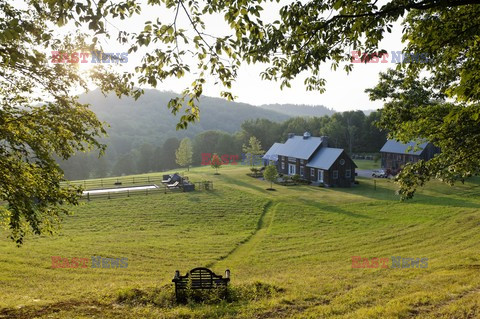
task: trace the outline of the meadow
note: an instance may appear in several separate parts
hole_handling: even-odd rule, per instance
[[[270,183],[246,176],[248,166],[223,166],[217,176],[211,167],[194,168],[185,173],[192,181],[213,180],[214,190],[95,200],[74,208],[74,215],[65,217],[60,235],[29,237],[20,249],[7,240],[5,231],[0,232],[0,318],[262,318],[480,318],[480,179],[475,179],[453,187],[436,182],[429,183],[413,200],[401,202],[395,192],[396,186],[392,180],[378,179],[374,190],[372,179],[358,178],[361,184],[348,189],[307,186],[275,186],[276,191],[266,191]],[[192,303],[179,305],[174,302],[171,280],[177,268],[183,274],[190,269],[205,265],[221,275],[227,268],[231,270],[231,285],[238,298],[217,303]],[[51,267],[51,256],[128,258],[128,267],[112,269],[82,268],[68,269]],[[410,268],[388,268],[352,268],[352,256],[388,258],[395,256],[428,258],[428,268]]]
[[[355,158],[355,162],[358,167],[358,169],[372,170],[376,170],[381,169],[381,163],[380,159],[376,161],[372,160],[356,159]]]

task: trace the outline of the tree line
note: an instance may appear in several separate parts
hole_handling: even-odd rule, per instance
[[[361,111],[349,111],[341,113],[336,113],[331,116],[315,117],[299,117],[291,118],[283,122],[277,122],[265,119],[246,120],[241,126],[241,130],[234,133],[230,133],[218,130],[210,130],[202,132],[191,139],[183,139],[191,151],[191,166],[201,166],[202,158],[202,153],[218,154],[241,155],[244,150],[243,146],[249,143],[250,137],[256,137],[266,152],[274,142],[285,142],[289,133],[301,135],[306,131],[310,132],[313,136],[329,136],[329,147],[344,148],[349,154],[362,153],[377,153],[386,141],[386,133],[377,128],[375,124],[380,118],[380,112],[371,112],[368,116]],[[127,152],[118,156],[109,155],[108,150],[106,156],[100,157],[94,153],[82,154],[60,164],[65,173],[66,179],[82,179],[145,173],[161,171],[173,169],[189,165],[179,165],[177,160],[179,151],[185,156],[185,148],[180,148],[181,140],[176,137],[169,137],[160,146],[149,143],[143,143]]]

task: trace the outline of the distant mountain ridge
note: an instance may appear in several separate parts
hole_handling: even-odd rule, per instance
[[[203,97],[199,101],[200,113],[200,121],[190,124],[186,130],[176,131],[176,124],[183,113],[182,109],[175,117],[166,106],[170,99],[178,96],[178,94],[150,89],[136,101],[132,98],[126,97],[119,99],[113,94],[104,97],[99,90],[92,91],[79,97],[81,102],[91,104],[91,110],[95,112],[100,120],[107,122],[111,126],[107,130],[110,137],[121,136],[128,136],[131,141],[135,143],[135,139],[140,139],[144,142],[160,145],[169,137],[174,136],[179,138],[192,137],[204,131],[211,130],[220,130],[230,133],[239,131],[243,122],[250,119],[264,118],[277,122],[281,122],[291,117],[285,114],[244,103],[230,102],[221,98]]]
[[[331,116],[336,112],[332,109],[330,109],[322,105],[307,105],[303,104],[299,105],[295,104],[265,104],[259,106],[260,108],[281,113],[287,115],[294,117],[313,116],[317,117],[321,117],[326,115]]]
[[[148,143],[159,146],[170,137],[176,137],[180,139],[187,137],[192,138],[204,131],[219,130],[231,133],[239,131],[243,122],[250,119],[265,118],[275,122],[283,122],[291,116],[244,103],[230,102],[224,99],[208,97],[202,97],[199,102],[200,112],[200,121],[189,124],[186,130],[176,130],[176,125],[184,110],[180,110],[175,117],[166,106],[171,98],[175,98],[179,94],[149,89],[137,101],[129,97],[118,98],[113,94],[105,96],[97,89],[79,97],[81,102],[91,104],[90,108],[98,117],[102,121],[106,122],[109,126],[107,130],[109,136],[103,141],[114,148],[118,154],[122,154],[143,143]]]

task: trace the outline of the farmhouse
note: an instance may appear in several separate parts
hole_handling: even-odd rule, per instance
[[[329,186],[350,187],[355,180],[355,164],[343,149],[333,148],[328,147],[328,138],[324,136],[322,137],[313,137],[306,131],[303,136],[296,136],[293,134],[289,134],[286,143],[275,143],[267,152],[263,157],[265,166],[270,162],[277,166],[278,172],[287,175],[294,175],[298,174],[301,178],[314,182],[319,182]]]
[[[429,160],[434,157],[434,155],[440,152],[440,149],[429,142],[418,144],[418,148],[414,148],[417,144],[413,141],[406,144],[393,140],[387,140],[387,141],[380,151],[381,155],[381,165],[383,169],[398,172],[405,164],[417,162],[420,160]]]

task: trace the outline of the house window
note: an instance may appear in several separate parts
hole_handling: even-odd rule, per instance
[[[291,162],[296,162],[296,158],[292,157],[288,157],[288,161]]]
[[[348,168],[345,172],[345,177],[347,178],[351,178],[351,170],[349,169]]]
[[[302,176],[303,178],[304,174],[304,168],[302,165],[300,168],[300,176]]]
[[[318,180],[319,182],[323,182],[324,171],[320,169],[318,171]]]
[[[296,166],[294,164],[290,164],[288,165],[289,167],[289,173],[287,174],[291,175],[295,175],[296,173]]]
[[[333,179],[338,179],[338,170],[333,170],[333,177],[332,175]]]
[[[285,170],[285,163],[283,162],[281,162],[281,167],[282,171]]]
[[[345,160],[344,159],[340,159],[339,163],[341,164],[339,165],[344,165],[345,164]]]
[[[312,168],[310,169],[311,173],[311,176],[314,177],[315,176],[315,172],[314,168]]]

